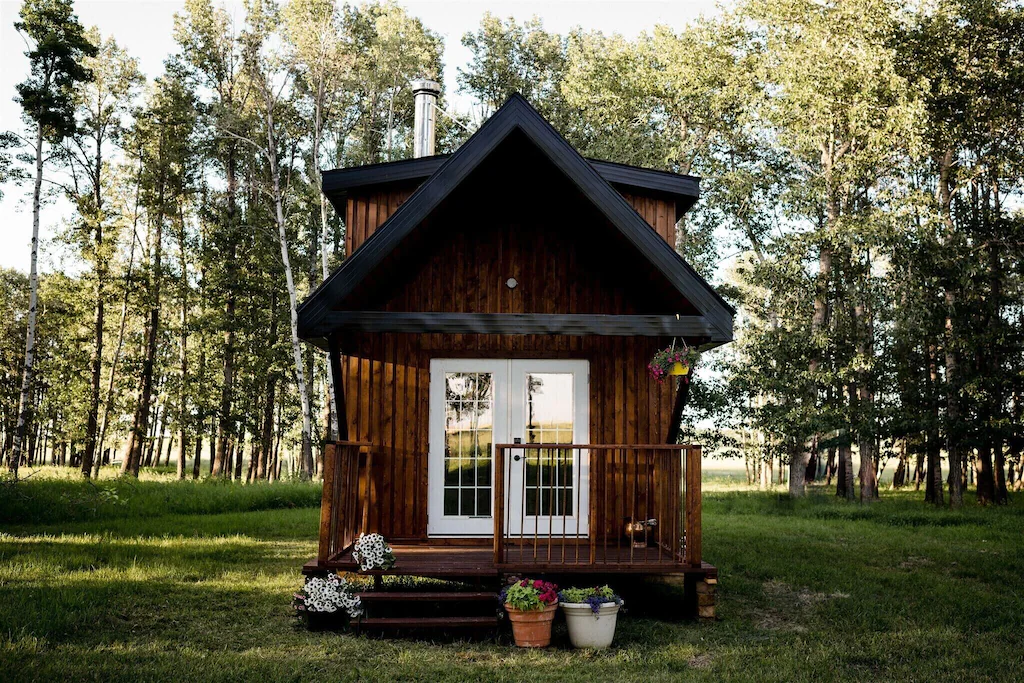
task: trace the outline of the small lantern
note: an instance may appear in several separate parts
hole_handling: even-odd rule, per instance
[[[652,530],[658,526],[658,519],[650,519],[634,521],[628,517],[625,524],[625,533],[633,548],[644,548],[650,546],[656,545]]]

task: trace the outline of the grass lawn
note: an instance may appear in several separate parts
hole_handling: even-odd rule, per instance
[[[719,622],[702,624],[670,623],[628,615],[621,620],[615,649],[600,653],[574,652],[562,646],[538,652],[518,651],[504,643],[396,641],[305,631],[291,618],[289,600],[300,583],[299,565],[313,555],[318,517],[316,486],[299,484],[245,486],[216,483],[101,480],[97,487],[65,479],[37,477],[17,487],[0,483],[0,680],[311,680],[322,681],[403,680],[454,681],[477,680],[661,681],[694,680],[1022,680],[1024,670],[1024,505],[954,512],[927,509],[916,494],[884,494],[884,500],[868,507],[837,501],[823,491],[796,503],[776,494],[713,485],[705,497],[705,556],[721,569]]]

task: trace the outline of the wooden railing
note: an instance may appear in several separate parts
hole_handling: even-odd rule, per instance
[[[323,485],[319,539],[318,560],[321,564],[352,546],[363,526],[368,515],[369,485],[367,474],[372,466],[369,448],[371,443],[344,441],[325,444]]]
[[[590,566],[595,571],[623,571],[630,567],[659,565],[672,568],[701,567],[701,450],[699,446],[658,444],[650,445],[498,444],[495,448],[495,481],[494,502],[494,561],[497,566],[554,570],[572,565]]]

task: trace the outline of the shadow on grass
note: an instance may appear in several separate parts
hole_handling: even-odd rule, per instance
[[[0,680],[425,680],[431,682],[477,680],[657,681],[696,680],[1013,680],[1024,665],[1024,599],[1017,587],[1024,570],[1019,507],[955,512],[932,510],[907,496],[887,496],[880,504],[864,506],[826,498],[784,502],[772,493],[713,494],[705,496],[705,555],[720,568],[720,621],[712,624],[673,624],[627,615],[620,622],[616,648],[600,653],[567,650],[560,625],[555,648],[536,653],[507,647],[508,640],[431,645],[429,633],[420,640],[387,641],[347,635],[305,632],[290,616],[289,601],[301,581],[298,566],[314,552],[317,510],[283,510],[89,521],[58,525],[24,526],[17,536],[0,536]],[[970,524],[946,523],[946,519],[970,519]]]
[[[125,538],[198,537],[213,537],[241,535],[268,540],[316,541],[319,523],[319,508],[297,508],[282,510],[266,510],[212,514],[173,514],[135,519],[103,519],[54,524],[22,524],[5,526],[2,531],[16,537],[44,535],[56,536],[69,534],[96,535]]]

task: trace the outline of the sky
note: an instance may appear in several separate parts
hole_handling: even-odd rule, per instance
[[[457,67],[468,64],[470,52],[459,43],[462,35],[477,28],[484,13],[488,11],[501,17],[513,16],[520,22],[538,16],[547,30],[562,33],[576,27],[633,37],[659,23],[679,28],[702,14],[716,12],[716,0],[603,0],[492,1],[488,0],[398,0],[410,13],[422,19],[427,27],[441,35],[445,42],[445,83],[456,108],[468,112],[473,102],[456,94]],[[162,74],[164,59],[176,50],[172,32],[174,14],[182,9],[185,0],[78,0],[74,6],[83,25],[98,27],[104,36],[113,35],[119,44],[139,60],[142,71],[150,80]],[[13,27],[22,0],[0,0],[0,130],[24,131],[19,107],[12,99],[16,93],[14,87],[27,76],[28,68],[24,40]],[[31,182],[20,186],[4,185],[0,202],[0,266],[28,271],[31,228]],[[40,267],[42,271],[73,270],[77,264],[48,245],[55,231],[71,212],[66,203],[58,202],[44,207],[41,219],[41,246]],[[242,2],[223,2],[241,20],[243,13]]]

